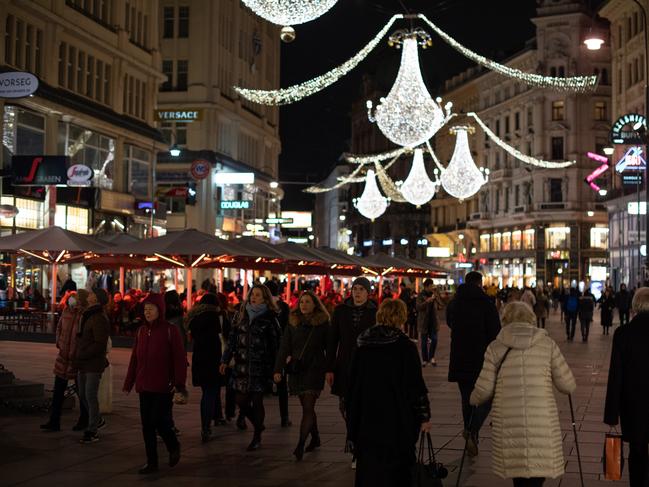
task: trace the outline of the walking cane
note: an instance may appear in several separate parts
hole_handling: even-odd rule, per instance
[[[581,486],[584,487],[584,481],[582,467],[579,447],[576,426],[574,412],[573,404],[571,395],[568,395],[571,414],[573,433],[574,433],[575,443],[578,461],[579,472],[580,476]]]
[[[473,418],[476,407],[473,407],[471,413],[470,417],[468,434],[465,440],[465,444],[462,455],[460,466],[457,477],[456,482],[456,487],[459,487],[462,472],[467,450],[468,440],[471,434],[470,430],[472,423]]]

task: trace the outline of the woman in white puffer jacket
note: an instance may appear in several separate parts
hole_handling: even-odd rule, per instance
[[[576,388],[575,379],[558,346],[548,335],[547,331],[536,327],[536,317],[533,311],[526,303],[513,302],[504,307],[502,319],[503,329],[486,350],[483,368],[471,396],[470,403],[475,406],[484,403],[493,397],[492,415],[493,452],[492,465],[494,473],[503,478],[512,478],[516,487],[540,487],[546,478],[556,478],[564,474],[564,460],[562,444],[562,436],[553,385],[563,394],[571,394]]]

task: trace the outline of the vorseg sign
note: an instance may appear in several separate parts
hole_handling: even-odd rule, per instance
[[[188,122],[201,121],[203,117],[203,109],[179,109],[169,110],[159,109],[155,111],[155,120],[163,122]]]
[[[33,74],[25,72],[8,72],[0,74],[0,98],[20,98],[29,96],[37,91],[39,84],[38,78]]]

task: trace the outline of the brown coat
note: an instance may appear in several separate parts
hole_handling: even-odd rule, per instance
[[[107,352],[107,344],[110,332],[110,323],[103,309],[100,305],[94,305],[87,309],[82,314],[76,347],[76,351],[74,364],[81,372],[91,372],[98,373],[102,372],[108,364],[106,356]]]
[[[59,351],[58,355],[55,362],[54,373],[57,377],[68,380],[75,380],[77,373],[77,368],[72,364],[75,357],[76,349],[77,336],[76,336],[78,324],[82,314],[78,308],[72,309],[66,307],[63,312],[57,326],[56,335],[56,345]]]

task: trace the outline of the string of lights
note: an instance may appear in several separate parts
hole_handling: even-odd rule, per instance
[[[452,47],[466,57],[479,64],[491,70],[507,77],[517,79],[531,86],[554,89],[559,91],[570,92],[585,92],[595,90],[597,83],[597,76],[553,77],[541,75],[534,73],[527,73],[511,67],[500,64],[476,53],[464,46],[447,34],[423,14],[417,16],[424,21],[446,42]]]
[[[398,158],[397,156],[392,162],[384,167],[378,162],[374,163],[376,174],[379,180],[381,187],[385,193],[391,200],[399,203],[403,203],[407,202],[399,190],[396,184],[391,177],[387,174],[387,170]]]
[[[445,169],[441,163],[440,162],[433,150],[429,141],[426,141],[426,146],[427,144],[428,151],[432,158],[439,172],[443,172]]]
[[[412,150],[405,148],[400,148],[390,151],[376,154],[368,155],[363,155],[351,154],[347,153],[343,154],[343,159],[347,162],[354,164],[365,164],[378,162],[382,162],[386,160],[395,158],[405,153],[410,153]]]
[[[318,92],[331,85],[347,74],[357,66],[378,44],[392,26],[397,19],[404,18],[400,14],[392,17],[379,33],[362,49],[354,56],[341,65],[317,77],[299,84],[294,85],[290,87],[277,90],[260,90],[248,89],[235,86],[234,90],[242,97],[253,102],[265,105],[283,105],[293,103]]]
[[[342,178],[338,183],[333,186],[328,188],[316,186],[311,186],[304,189],[303,192],[315,194],[327,192],[341,187],[352,182],[356,182],[358,181],[353,181],[360,173],[363,168],[366,164],[360,164],[355,170],[346,177]]]
[[[467,115],[473,118],[487,135],[500,147],[515,158],[524,163],[543,168],[564,168],[575,164],[577,161],[568,161],[556,162],[541,160],[525,154],[521,152],[517,149],[511,146],[501,139],[481,120],[477,114],[473,112],[469,112]]]

